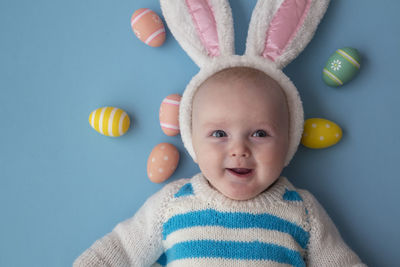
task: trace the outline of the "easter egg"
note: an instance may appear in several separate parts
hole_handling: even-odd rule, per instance
[[[172,94],[163,99],[163,100],[160,107],[159,114],[160,125],[162,129],[163,132],[168,136],[174,136],[178,134],[179,134],[180,130],[179,125],[179,107],[181,99],[181,96],[178,94]]]
[[[126,112],[121,109],[113,107],[103,107],[97,109],[90,113],[89,122],[93,129],[102,134],[107,136],[116,137],[120,136],[126,133],[130,125],[130,119]]]
[[[150,154],[148,158],[147,165],[147,173],[150,180],[155,183],[161,183],[168,179],[172,175],[176,168],[178,164],[179,160],[179,153],[176,147],[169,143],[161,143],[154,147]]]
[[[339,142],[342,137],[342,131],[340,127],[335,123],[331,121],[325,119],[319,118],[310,118],[305,121],[304,125],[304,129],[301,141],[303,145],[309,148],[313,148],[317,149],[322,148],[326,148],[334,145]]]
[[[346,48],[338,49],[335,53],[330,56],[323,70],[323,79],[326,84],[333,87],[338,87],[343,85],[353,79],[358,72],[360,68],[360,64],[361,58],[359,53],[356,49],[349,47],[344,47]]]
[[[164,25],[162,21],[158,15],[153,11],[147,8],[142,8],[135,11],[131,18],[131,26],[134,33],[141,41],[150,46],[155,47],[161,46],[164,43],[166,34],[165,35],[165,30]]]

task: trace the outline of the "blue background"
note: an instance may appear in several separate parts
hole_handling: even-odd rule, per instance
[[[177,146],[181,155],[179,166],[169,181],[184,177],[190,177],[199,170],[182,146],[180,136],[170,137],[164,135],[159,126],[158,113],[161,100],[169,94],[180,93],[198,69],[168,31],[165,44],[158,48],[148,47],[135,37],[130,27],[130,17],[135,10],[146,6],[161,14],[158,0],[128,0],[111,1],[99,0],[69,1],[47,0],[0,0],[0,116],[0,266],[67,266],[96,240],[112,230],[117,223],[132,216],[148,197],[164,185],[149,182],[146,172],[147,158],[155,144],[169,142]],[[314,38],[301,55],[285,68],[285,72],[295,83],[302,97],[306,118],[321,117],[337,122],[343,129],[343,139],[336,145],[327,149],[313,150],[301,146],[291,163],[283,172],[297,186],[307,189],[313,193],[329,213],[347,242],[369,266],[394,266],[399,264],[400,218],[400,181],[398,171],[400,152],[398,116],[400,112],[399,98],[400,22],[399,16],[400,4],[397,0],[379,3],[372,0],[333,0]],[[363,59],[361,70],[355,79],[341,88],[330,88],[322,82],[321,71],[331,53],[345,45],[359,49]],[[125,136],[117,138],[105,137],[92,129],[88,122],[89,112],[104,106],[115,106],[124,109],[131,116],[132,126]],[[256,0],[231,0],[235,24],[236,54],[243,54],[248,25]]]

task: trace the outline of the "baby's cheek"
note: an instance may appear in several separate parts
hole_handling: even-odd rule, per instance
[[[203,147],[203,151],[204,157],[205,157],[209,159],[213,159],[214,160],[221,157],[222,155],[221,150],[220,152],[217,146],[205,146]]]
[[[285,154],[284,148],[277,146],[269,146],[257,151],[259,152],[256,154],[257,160],[258,161],[263,163],[267,165],[275,164],[281,161]]]
[[[208,168],[206,169],[214,168],[219,164],[220,164],[222,158],[222,154],[218,147],[212,145],[206,144],[205,144],[200,147],[199,148],[199,165],[201,164],[203,168]]]
[[[257,161],[261,162],[264,165],[268,165],[272,164],[275,160],[276,159],[276,155],[275,155],[271,153],[269,154],[264,154],[258,157]]]

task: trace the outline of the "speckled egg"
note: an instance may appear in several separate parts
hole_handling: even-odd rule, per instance
[[[135,11],[131,18],[131,26],[134,33],[141,41],[150,46],[155,47],[161,46],[164,42],[166,37],[164,24],[158,15],[153,11],[147,8],[142,8]]]
[[[356,49],[349,47],[344,47],[346,48],[338,49],[335,53],[330,56],[323,70],[323,79],[326,84],[333,87],[338,87],[343,85],[353,79],[359,71],[361,58],[359,53]]]
[[[301,142],[305,147],[317,149],[322,148],[326,148],[334,145],[339,142],[342,137],[342,131],[340,127],[335,123],[331,121],[325,119],[319,118],[310,118],[305,121],[304,125],[304,129]]]
[[[179,107],[181,99],[181,96],[178,94],[174,94],[167,96],[162,102],[160,106],[159,115],[160,125],[162,129],[163,132],[168,136],[174,136],[178,134],[179,134],[180,130],[179,125]]]
[[[130,119],[126,112],[121,109],[114,107],[103,107],[97,109],[90,113],[89,122],[93,129],[102,134],[107,136],[116,137],[120,136],[126,133],[129,128],[130,124]]]
[[[155,183],[161,183],[168,179],[174,172],[178,164],[179,160],[179,153],[176,147],[169,143],[161,143],[155,146],[151,152],[147,162],[147,173],[150,180]]]

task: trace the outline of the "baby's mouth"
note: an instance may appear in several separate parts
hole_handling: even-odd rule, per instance
[[[239,177],[247,177],[251,175],[252,175],[253,171],[253,169],[243,168],[227,168],[228,171],[232,174]]]

